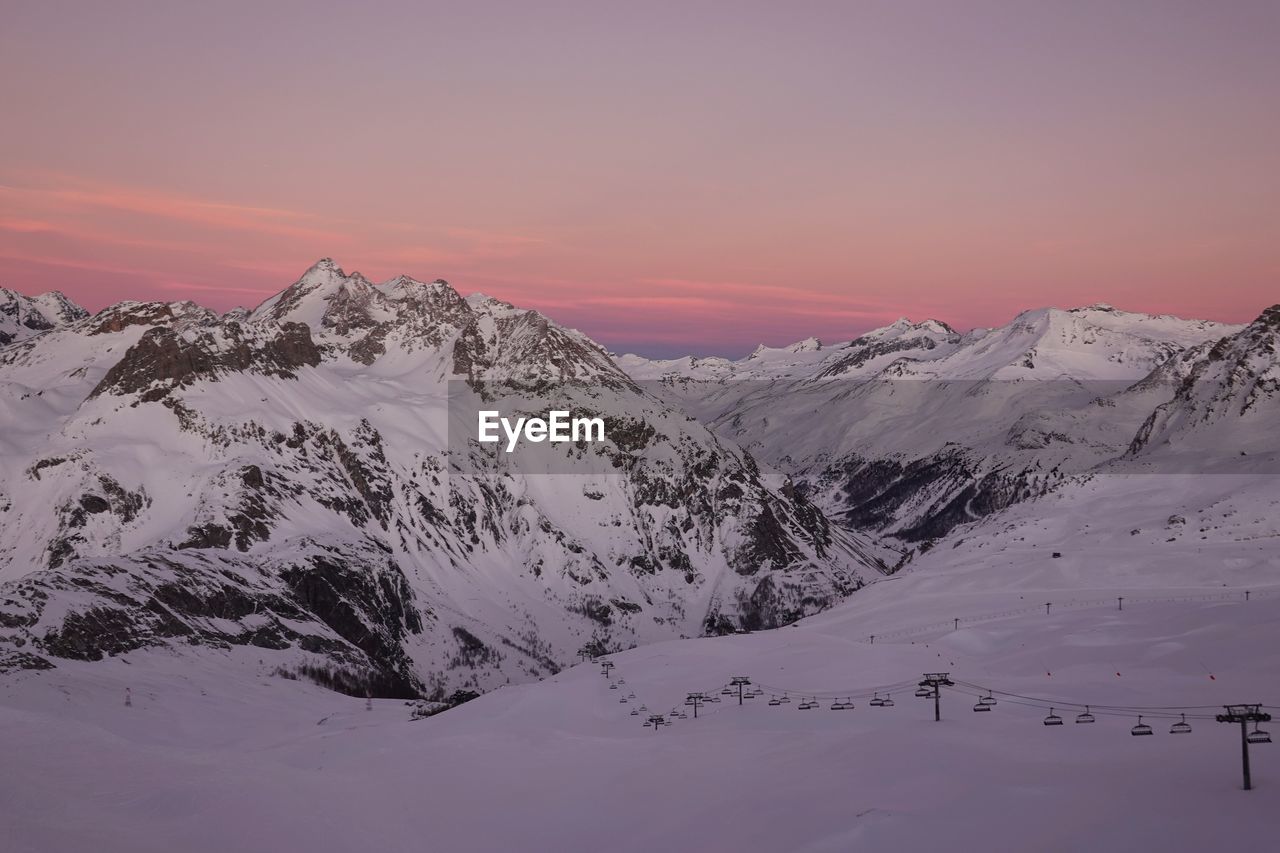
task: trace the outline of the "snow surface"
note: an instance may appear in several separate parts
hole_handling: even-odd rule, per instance
[[[758,349],[749,359],[616,360],[634,378],[660,380],[678,401],[684,379],[726,384],[698,413],[778,467],[831,454],[929,452],[944,426],[993,458],[1031,447],[1037,436],[1067,436],[1101,460],[1123,451],[1142,426],[1141,460],[1223,442],[1250,452],[1213,475],[1130,473],[1100,466],[920,546],[910,563],[829,610],[773,632],[656,642],[612,656],[613,677],[586,663],[533,683],[506,686],[437,716],[414,720],[412,703],[348,698],[280,674],[279,658],[253,646],[172,645],[0,675],[0,850],[27,853],[74,851],[623,850],[844,851],[1202,850],[1229,840],[1257,849],[1273,846],[1280,793],[1280,746],[1253,747],[1254,792],[1240,792],[1238,730],[1210,719],[1223,703],[1280,703],[1280,483],[1254,453],[1275,454],[1273,324],[1215,346],[1241,328],[1097,307],[1027,311],[1006,327],[959,334],[938,321],[901,321],[852,341]],[[104,558],[145,547],[232,509],[227,475],[249,461],[270,470],[271,457],[164,426],[147,407],[87,394],[145,330],[144,324],[87,332],[126,315],[158,310],[189,340],[218,322],[197,305],[117,305],[87,322],[51,299],[22,302],[53,326],[4,347],[0,413],[0,479],[22,487],[4,499],[11,529],[0,531],[0,560],[18,577],[42,554],[41,513],[80,494],[83,465],[145,490],[151,509],[131,526],[88,520],[83,545]],[[330,350],[321,365],[285,379],[244,370],[174,392],[211,424],[230,429],[250,418],[267,430],[315,420],[353,438],[365,420],[381,429],[388,461],[407,483],[430,492],[422,446],[444,444],[444,392],[460,298],[446,285],[399,278],[378,286],[322,260],[295,285],[238,319],[265,328],[302,320]],[[518,612],[564,650],[584,640],[543,584],[513,578],[533,536],[457,564],[410,537],[396,547],[435,556],[410,568],[413,584],[450,619],[516,634]],[[612,554],[641,530],[587,527],[583,518],[622,516],[621,485],[606,478],[512,478],[520,528],[545,520]],[[831,379],[1050,380],[1054,406],[1011,408],[991,444],[983,443],[999,393],[909,404],[877,411],[875,394],[856,399],[827,380]],[[479,295],[468,298],[476,336],[506,358],[537,359],[573,347],[587,375],[614,369],[597,345],[534,314]],[[280,467],[304,486],[271,535],[287,544],[322,531],[342,540],[359,532],[315,502],[326,480]],[[944,720],[933,722],[931,702],[911,696],[921,673],[947,670],[959,684],[942,695]],[[361,323],[390,324],[384,353],[367,365],[349,355]],[[697,689],[724,700],[657,730],[641,725],[649,713],[669,714]],[[739,674],[771,690],[740,707],[719,689]],[[653,399],[674,434],[712,437]],[[635,629],[641,643],[696,628],[697,614],[684,625]],[[57,451],[74,463],[29,477],[32,460]],[[652,612],[672,621],[682,602],[659,587]],[[971,712],[980,685],[1002,696],[993,713]],[[1130,737],[1138,706],[1147,707],[1156,737]],[[1100,417],[1089,381],[1119,385]],[[1165,733],[1184,708],[1195,730],[1178,738]],[[1099,715],[1093,727],[1070,722],[1085,702]],[[49,621],[77,603],[70,594],[49,603]],[[870,691],[892,693],[894,708],[868,707]],[[1040,725],[1050,705],[1069,720],[1059,729]],[[796,713],[803,694],[822,696],[819,709]],[[408,322],[396,300],[413,302],[423,322]],[[769,490],[791,487],[776,470],[765,472]],[[827,710],[839,696],[855,697],[852,712]],[[766,704],[784,690],[791,704]]]
[[[1255,792],[1240,792],[1237,728],[1195,718],[1191,736],[1169,737],[1167,718],[1152,719],[1156,737],[1130,738],[1131,717],[1101,716],[1095,726],[1043,727],[1044,710],[1002,701],[991,714],[971,713],[972,696],[944,692],[942,723],[932,722],[932,702],[896,693],[894,708],[870,708],[861,697],[849,713],[767,706],[767,695],[738,707],[731,697],[655,733],[629,712],[640,701],[665,714],[693,690],[717,688],[734,674],[798,690],[867,689],[937,671],[1009,692],[1100,704],[1213,705],[1241,701],[1278,703],[1280,591],[1274,587],[1234,601],[1112,604],[1021,615],[869,645],[862,633],[901,615],[922,623],[1004,607],[1012,595],[983,591],[921,599],[908,586],[946,585],[947,571],[922,569],[875,585],[840,608],[792,627],[750,635],[660,643],[613,656],[617,691],[592,663],[577,666],[543,682],[501,689],[436,717],[413,722],[401,701],[348,699],[302,683],[250,675],[244,660],[149,655],[8,677],[0,688],[0,727],[6,746],[0,797],[4,849],[24,853],[94,849],[98,851],[613,850],[697,849],[750,851],[927,850],[1203,850],[1229,838],[1248,847],[1266,846],[1280,797],[1280,760],[1273,745],[1252,747]],[[1024,588],[1018,600],[1066,599],[1086,592]],[[1178,590],[1187,596],[1222,594],[1218,586]]]

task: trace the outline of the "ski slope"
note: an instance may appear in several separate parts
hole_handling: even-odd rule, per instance
[[[1189,548],[1167,564],[1166,585],[1121,574],[1122,586],[1068,584],[1061,558],[1039,569],[1020,587],[990,558],[984,571],[939,560],[873,585],[827,613],[770,632],[658,643],[612,656],[612,676],[588,662],[540,682],[501,689],[431,719],[412,721],[402,701],[353,699],[253,670],[250,648],[176,656],[138,653],[94,664],[62,663],[54,671],[13,673],[0,682],[0,736],[6,744],[0,799],[3,848],[22,853],[90,849],[101,851],[598,850],[840,851],[1203,850],[1225,839],[1265,848],[1280,799],[1280,745],[1253,746],[1254,792],[1241,792],[1238,728],[1199,718],[1235,701],[1280,704],[1280,587],[1251,582],[1248,602],[1241,586],[1197,583]],[[894,707],[829,711],[830,697],[913,681],[934,670],[1002,692],[992,713],[973,713],[973,694],[944,688],[941,723],[932,721],[932,701],[894,690]],[[667,714],[692,691],[718,689],[735,675],[800,694],[824,694],[817,710],[768,705],[769,693],[738,706],[731,695],[655,732],[631,709]],[[1175,715],[1149,717],[1155,737],[1130,737],[1135,717],[1096,710],[1096,725],[1074,725],[1075,707],[1059,707],[1065,726],[1043,727],[1044,708],[1011,700],[1005,694],[1112,706],[1194,706],[1191,735],[1166,734]],[[1128,594],[1123,611],[1110,600]]]

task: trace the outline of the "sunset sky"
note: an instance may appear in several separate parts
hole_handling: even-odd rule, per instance
[[[29,294],[58,288],[94,310],[119,299],[192,299],[218,309],[261,301],[324,255],[377,281],[402,272],[538,308],[619,351],[742,355],[758,342],[780,345],[809,335],[842,340],[901,316],[936,317],[959,327],[1005,323],[1021,308],[1105,301],[1129,309],[1244,322],[1280,299],[1280,1],[1050,2],[581,2],[79,2],[0,0],[0,284]]]

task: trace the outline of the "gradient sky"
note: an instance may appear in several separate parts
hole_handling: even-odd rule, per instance
[[[587,2],[79,2],[0,0],[0,285],[31,293],[58,288],[92,309],[120,299],[192,299],[219,309],[261,301],[325,255],[378,281],[402,272],[539,308],[620,351],[741,355],[759,341],[780,345],[809,335],[842,340],[902,316],[939,318],[963,328],[1004,323],[1021,308],[1107,301],[1120,307],[1244,322],[1280,299],[1280,1],[1050,2]]]

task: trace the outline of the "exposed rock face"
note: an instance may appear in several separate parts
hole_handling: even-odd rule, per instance
[[[46,668],[59,658],[87,660],[180,642],[183,646],[222,649],[240,645],[278,651],[293,649],[315,653],[348,672],[350,678],[381,694],[416,698],[426,691],[401,647],[406,638],[425,629],[404,574],[388,556],[372,550],[331,551],[314,545],[291,559],[237,560],[218,551],[175,553],[151,550],[113,560],[86,560],[69,567],[39,573],[7,585],[0,609],[0,624],[9,629],[8,643],[27,650],[27,664]],[[54,601],[75,606],[58,616]]]
[[[229,322],[216,331],[192,335],[176,332],[167,326],[156,326],[148,329],[143,335],[107,373],[90,396],[110,392],[118,395],[139,394],[142,403],[162,399],[175,389],[189,386],[198,380],[213,380],[227,373],[254,372],[291,379],[296,369],[305,366],[317,366],[320,362],[320,351],[312,341],[309,328],[301,323],[284,323],[268,337],[247,333],[238,322]]]

